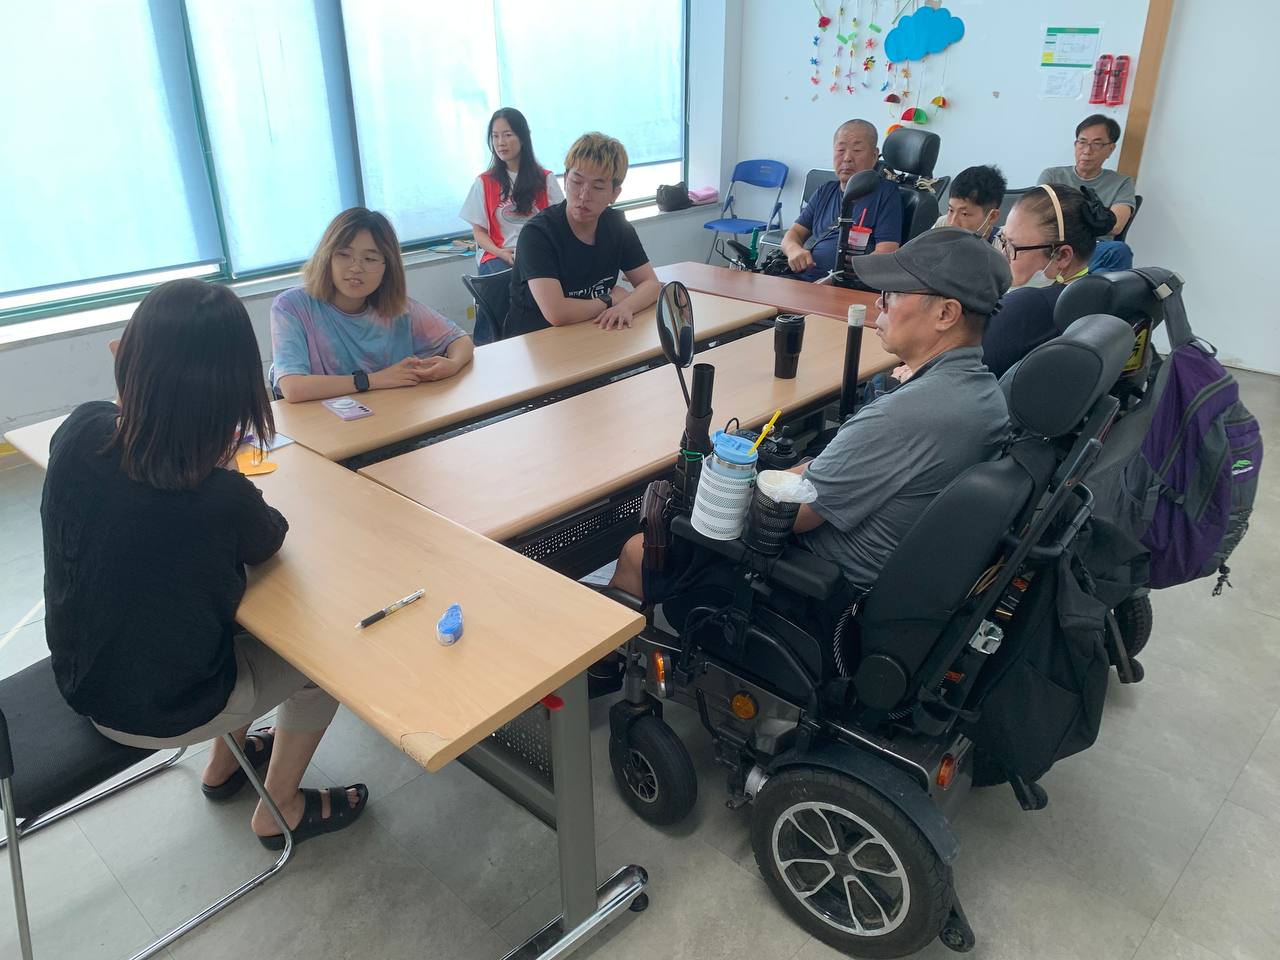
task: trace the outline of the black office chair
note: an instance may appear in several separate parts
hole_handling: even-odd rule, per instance
[[[0,803],[3,807],[21,960],[34,960],[21,867],[20,839],[173,766],[185,751],[185,747],[116,783],[103,785],[159,751],[124,746],[101,735],[88,719],[74,712],[65,702],[56,685],[50,659],[45,659],[0,682]],[[223,737],[285,835],[285,847],[274,864],[134,954],[133,960],[143,960],[154,955],[280,871],[292,856],[293,840],[284,819],[233,736]]]
[[[886,137],[882,148],[883,168],[886,177],[897,182],[903,205],[903,243],[932,228],[939,215],[939,193],[949,180],[944,183],[932,178],[940,147],[940,137],[934,133],[912,128],[899,128]]]
[[[476,303],[476,320],[473,341],[478,346],[505,339],[505,328],[510,302],[511,268],[499,272],[475,276],[463,275],[462,282]]]
[[[1012,208],[1028,193],[1037,188],[1033,186],[1022,188],[1007,188],[999,208],[999,215],[993,230],[997,231],[1003,227]]]

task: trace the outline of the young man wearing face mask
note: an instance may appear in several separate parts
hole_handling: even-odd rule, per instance
[[[970,166],[960,172],[952,182],[948,190],[947,211],[934,223],[934,229],[945,226],[958,227],[972,232],[984,239],[993,239],[995,225],[1000,215],[1000,206],[1004,198],[1007,182],[999,168],[993,165]]]
[[[1099,236],[1106,236],[1114,225],[1115,216],[1089,189],[1079,190],[1071,187],[1042,185],[1022,198],[1013,208],[995,243],[1009,261],[1014,287],[1003,297],[983,336],[984,362],[997,378],[1036,346],[1058,335],[1052,318],[1057,299],[1068,284],[1086,274]]]

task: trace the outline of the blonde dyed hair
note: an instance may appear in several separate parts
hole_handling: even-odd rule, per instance
[[[564,168],[566,173],[575,168],[587,173],[599,173],[609,178],[616,189],[621,185],[626,175],[629,165],[628,156],[625,148],[619,140],[599,132],[589,132],[579,137],[573,144],[566,155]]]
[[[352,244],[360,230],[368,230],[386,265],[379,285],[366,299],[366,305],[384,320],[393,320],[406,312],[408,300],[406,280],[399,243],[393,228],[384,214],[361,207],[355,207],[344,211],[331,221],[314,253],[303,269],[303,284],[309,295],[325,302],[332,302],[336,289],[333,279],[332,258],[337,251]]]

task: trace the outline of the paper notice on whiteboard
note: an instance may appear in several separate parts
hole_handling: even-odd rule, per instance
[[[1100,27],[1057,27],[1051,26],[1046,28],[1042,46],[1041,66],[1045,68],[1059,68],[1092,69],[1096,62],[1100,41]]]
[[[1041,69],[1041,81],[1039,95],[1041,99],[1079,99],[1083,93],[1083,83],[1087,73],[1078,69],[1062,68]]]

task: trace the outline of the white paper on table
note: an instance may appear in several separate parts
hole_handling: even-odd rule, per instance
[[[1078,69],[1066,68],[1041,68],[1041,83],[1039,95],[1040,99],[1077,99],[1082,96],[1083,84],[1086,72]]]

